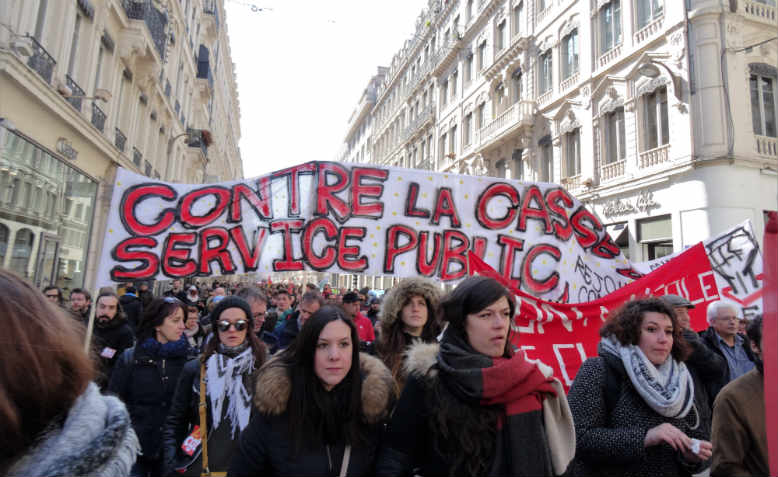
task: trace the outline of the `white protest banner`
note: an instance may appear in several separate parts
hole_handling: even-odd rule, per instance
[[[740,306],[744,317],[751,318],[762,313],[763,307],[762,301],[763,289],[763,261],[759,246],[753,232],[751,221],[747,220],[703,242],[722,298],[731,300]],[[651,261],[632,264],[634,270],[642,274],[647,274],[684,252],[680,252]]]
[[[551,301],[576,302],[579,296],[603,296],[632,281],[636,275],[597,217],[559,185],[335,162],[309,162],[257,178],[201,185],[164,183],[120,168],[115,184],[98,277],[99,285],[143,279],[163,279],[243,273],[312,270],[333,272],[433,277],[443,282],[454,282],[467,274],[466,251],[471,250],[523,291]]]

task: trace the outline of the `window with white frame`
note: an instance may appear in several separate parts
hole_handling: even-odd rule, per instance
[[[465,57],[464,72],[464,82],[467,86],[472,80],[473,58],[472,51]]]
[[[552,0],[537,0],[537,4],[538,12],[541,12],[546,9],[549,5],[551,1]]]
[[[503,83],[499,83],[495,88],[494,93],[493,102],[495,106],[493,113],[495,117],[502,112],[504,100],[504,96],[505,90]]]
[[[669,143],[669,121],[668,110],[667,89],[665,85],[645,95],[643,100],[644,106],[644,134],[645,138],[644,145],[644,150],[650,150]]]
[[[449,135],[449,141],[448,150],[452,160],[456,151],[456,144],[457,128],[457,124],[451,127]]]
[[[577,128],[564,135],[565,172],[565,177],[572,177],[580,174],[581,170],[580,141],[580,128]]]
[[[439,143],[438,158],[440,163],[442,163],[444,159],[445,155],[445,150],[447,143],[447,135],[446,133],[442,133],[440,137]]]
[[[518,2],[513,8],[513,36],[521,34],[523,30],[522,25],[522,20],[524,16],[524,4],[523,0]]]
[[[458,71],[454,70],[451,75],[450,84],[451,94],[451,98],[452,100],[456,98],[457,93],[457,89]]]
[[[440,105],[442,109],[447,103],[448,86],[449,82],[447,78],[446,80],[444,80],[440,87]]]
[[[611,0],[601,7],[599,14],[600,42],[600,54],[605,53],[621,43],[622,30],[621,27],[621,13],[620,0]]]
[[[68,67],[67,71],[67,75],[73,78],[75,71],[75,67],[78,56],[78,46],[81,27],[82,21],[80,14],[76,14],[73,33],[71,41],[71,47],[69,55]]]
[[[660,17],[663,12],[663,0],[635,0],[635,4],[637,25],[637,29],[640,30],[654,20]]]
[[[506,46],[505,31],[506,23],[504,19],[496,26],[495,33],[495,51],[497,52],[502,50]]]
[[[539,56],[539,90],[541,94],[551,90],[552,84],[552,55],[551,57],[552,50],[550,48]]]
[[[512,156],[512,165],[513,173],[512,175],[514,179],[523,180],[524,177],[523,172],[523,164],[522,159],[523,149],[514,149]]]
[[[516,68],[511,75],[511,94],[514,104],[521,100],[522,90],[521,84],[522,78],[522,72],[521,68]]]
[[[619,107],[612,111],[605,114],[604,120],[605,158],[605,164],[610,164],[622,160],[626,158],[626,149],[625,144],[626,140],[624,116],[624,107]]]
[[[472,141],[472,129],[473,125],[472,120],[472,113],[468,113],[464,118],[463,123],[463,142],[464,146],[469,146]]]
[[[484,127],[485,119],[485,103],[481,103],[478,107],[476,113],[476,125],[479,130],[483,128]]]
[[[486,43],[484,40],[478,47],[478,57],[477,66],[479,73],[485,67],[485,63],[486,59],[485,58]]]
[[[569,34],[563,37],[562,42],[562,75],[563,79],[566,79],[578,72],[579,65],[578,34],[577,29],[573,29]]]
[[[553,180],[553,156],[552,145],[549,137],[547,136],[541,140],[539,145],[541,154],[539,160],[538,180],[546,182]]]
[[[764,75],[750,74],[750,90],[751,102],[752,122],[754,134],[762,136],[776,137],[776,101],[774,87],[775,89],[776,78]]]

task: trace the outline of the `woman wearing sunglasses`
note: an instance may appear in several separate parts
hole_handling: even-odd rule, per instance
[[[185,311],[183,303],[174,298],[155,298],[147,307],[137,326],[138,345],[124,351],[117,361],[108,386],[108,391],[117,395],[127,405],[136,434],[141,442],[142,452],[133,468],[132,476],[157,476],[162,470],[162,444],[159,425],[164,422],[180,375],[187,361],[194,356],[183,333],[184,329]]]
[[[249,304],[241,298],[229,295],[217,303],[211,314],[212,332],[200,358],[187,363],[179,381],[171,409],[164,427],[163,436],[165,475],[200,475],[206,472],[225,472],[237,447],[239,435],[248,425],[251,414],[255,373],[266,360],[266,349],[253,332],[253,316]]]
[[[248,428],[242,433],[240,447],[227,475],[242,476],[264,475],[345,476],[372,475],[382,423],[387,416],[394,399],[394,385],[390,371],[377,358],[359,352],[359,339],[356,327],[341,307],[323,306],[306,321],[292,345],[260,370],[254,399],[257,411]]]

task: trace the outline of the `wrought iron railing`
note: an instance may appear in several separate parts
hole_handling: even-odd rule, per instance
[[[143,156],[141,152],[135,147],[133,147],[133,162],[136,166],[141,167]]]
[[[82,98],[86,96],[85,92],[75,81],[70,75],[65,75],[66,83],[67,87],[71,89],[72,96],[66,98],[69,103],[75,108],[79,111],[81,111],[82,103]]]
[[[205,61],[197,61],[197,79],[207,79],[210,89],[213,90],[214,82],[211,68],[210,67],[209,62]]]
[[[106,118],[106,115],[94,101],[92,104],[92,113],[91,122],[96,128],[102,132],[104,131],[104,127]]]
[[[114,143],[117,148],[121,151],[123,152],[125,151],[126,143],[126,137],[123,133],[119,128],[115,128],[115,139]]]
[[[151,35],[156,50],[163,62],[165,57],[167,37],[166,30],[168,19],[166,14],[156,9],[153,5],[151,0],[122,0],[123,5],[128,18],[144,21]]]
[[[33,53],[28,60],[27,65],[38,73],[47,83],[51,84],[53,73],[56,62],[54,59],[46,50],[35,38],[30,36],[30,39],[33,45]]]

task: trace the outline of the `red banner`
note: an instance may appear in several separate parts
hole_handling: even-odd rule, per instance
[[[699,331],[708,327],[705,312],[708,302],[719,299],[718,288],[704,246],[699,243],[647,275],[595,301],[573,304],[564,304],[541,300],[521,291],[474,254],[469,254],[469,273],[493,277],[509,288],[516,297],[517,311],[512,325],[514,345],[524,350],[528,358],[537,359],[552,368],[567,390],[571,384],[580,366],[587,357],[596,356],[600,327],[610,312],[634,297],[674,294],[687,297],[697,308],[690,310],[692,328]]]

